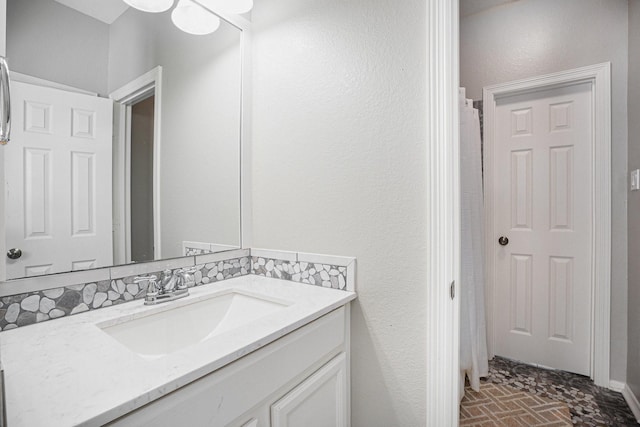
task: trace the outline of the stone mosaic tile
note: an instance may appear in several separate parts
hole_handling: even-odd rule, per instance
[[[147,282],[136,284],[133,276],[69,286],[41,291],[27,293],[0,298],[0,330],[8,330],[19,327],[140,299],[146,296]],[[198,286],[250,274],[276,278],[335,289],[346,290],[347,280],[347,267],[298,261],[290,261],[271,258],[246,256],[209,263],[197,265],[193,285]],[[161,277],[162,273],[158,271],[151,274]]]
[[[318,286],[335,289],[346,290],[347,274],[347,267],[297,261],[288,261],[270,258],[260,257],[252,257],[252,273],[258,275],[293,281]]]
[[[241,257],[243,258],[232,259],[211,263],[196,266],[197,270],[194,275],[195,284],[198,285],[212,283],[235,277],[251,274],[251,262],[249,257]]]
[[[499,357],[495,357],[489,364],[490,368],[489,378],[483,379],[483,383],[491,383],[504,385],[546,398],[566,403],[570,411],[573,425],[586,426],[634,426],[638,425],[622,394],[597,386],[587,377],[562,371],[539,368]]]
[[[184,256],[191,256],[207,254],[214,252],[209,249],[187,247],[186,247],[184,249]]]
[[[126,302],[145,298],[148,282],[134,283],[135,276],[128,276],[123,278],[51,289],[37,292],[27,293],[0,298],[0,330],[7,330],[65,316],[73,315],[87,311],[119,304]],[[250,261],[248,257],[227,260],[216,263],[199,266],[194,275],[195,286],[249,274],[250,270]],[[162,272],[158,271],[151,274],[161,278]]]
[[[125,302],[122,293],[117,293],[117,298],[109,298],[109,293],[115,295],[114,289],[118,287],[110,281],[106,280],[100,282],[76,285],[4,297],[0,298],[0,328],[5,331],[18,327],[83,312],[88,310],[112,305]]]

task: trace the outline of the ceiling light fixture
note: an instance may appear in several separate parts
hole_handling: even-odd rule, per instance
[[[125,3],[134,8],[146,12],[157,13],[167,11],[173,6],[174,0],[123,0]]]
[[[248,12],[252,9],[253,5],[253,0],[197,0],[205,6],[210,9],[214,11],[218,11],[229,14],[240,14]]]
[[[253,8],[253,0],[197,0],[197,2],[192,0],[179,0],[171,15],[171,19],[176,27],[185,32],[196,35],[204,35],[212,33],[218,29],[221,23],[219,17],[210,11],[218,11],[223,14],[240,14],[248,12]],[[169,10],[174,5],[174,0],[123,0],[125,3],[134,8],[146,12],[157,13]]]
[[[220,19],[215,15],[204,8],[200,5],[190,0],[179,0],[178,4],[172,12],[171,17],[174,25],[186,33],[197,35],[204,35],[212,33],[217,30],[220,25]]]

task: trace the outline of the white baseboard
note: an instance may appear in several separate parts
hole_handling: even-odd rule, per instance
[[[628,386],[627,384],[621,382],[615,381],[610,381],[610,389],[616,391],[620,391],[629,406],[635,417],[640,424],[640,403],[637,398]],[[618,389],[621,388],[621,390]]]
[[[622,393],[626,386],[626,384],[622,382],[613,380],[610,380],[609,385],[609,389],[614,391]]]

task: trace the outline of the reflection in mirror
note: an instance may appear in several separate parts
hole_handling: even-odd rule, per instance
[[[7,0],[7,55],[10,60],[14,133],[5,155],[7,199],[5,212],[7,247],[22,250],[20,258],[6,260],[8,279],[169,258],[240,247],[241,31],[222,20],[219,29],[208,35],[189,35],[172,24],[171,11],[149,14],[129,7],[121,0],[110,0],[111,6],[103,10],[85,10],[88,4],[66,0]]]

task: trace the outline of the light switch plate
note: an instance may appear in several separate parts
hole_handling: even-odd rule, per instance
[[[640,169],[636,169],[630,172],[630,189],[631,191],[635,191],[640,190]]]

